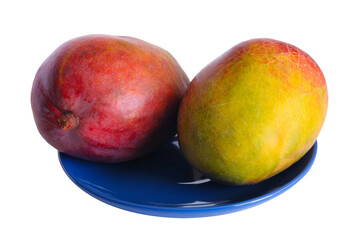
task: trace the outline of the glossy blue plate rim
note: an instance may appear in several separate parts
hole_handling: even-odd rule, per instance
[[[301,171],[290,181],[274,190],[246,200],[217,206],[187,207],[169,207],[157,205],[143,204],[136,203],[119,199],[111,199],[101,194],[96,193],[78,181],[72,174],[64,162],[71,157],[58,151],[58,156],[62,167],[67,176],[71,179],[72,182],[85,192],[95,198],[105,203],[124,210],[141,214],[161,217],[180,218],[185,218],[208,217],[232,213],[256,206],[276,197],[288,190],[303,178],[308,172],[314,163],[317,153],[318,144],[317,140],[307,154],[311,152],[312,155],[309,159],[305,168]],[[292,164],[289,168],[293,168]],[[84,160],[79,160],[85,162]],[[276,174],[273,178],[277,176]]]

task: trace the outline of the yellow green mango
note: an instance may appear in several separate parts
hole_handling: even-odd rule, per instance
[[[328,102],[328,95],[326,83],[323,73],[315,61],[306,53],[300,49],[290,44],[272,39],[254,39],[240,43],[235,46],[205,67],[190,83],[181,103],[178,116],[178,137],[181,151],[193,167],[215,181],[231,185],[253,184],[264,180],[284,170],[300,159],[314,144],[325,120]]]

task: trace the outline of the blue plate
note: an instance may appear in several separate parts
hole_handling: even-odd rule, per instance
[[[230,213],[255,206],[273,198],[286,191],[301,179],[310,169],[315,159],[317,148],[317,141],[304,157],[287,169],[271,178],[257,184],[245,186],[227,186],[216,183],[194,171],[181,154],[176,136],[172,141],[153,153],[143,158],[130,162],[113,164],[95,163],[74,158],[59,152],[59,158],[64,171],[75,184],[90,195],[104,202],[119,208],[138,213],[166,217],[204,217]]]

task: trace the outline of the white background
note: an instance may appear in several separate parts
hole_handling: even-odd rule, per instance
[[[354,8],[349,1],[222,1],[135,1],[131,0],[119,1],[1,1],[0,6],[0,100],[1,152],[0,181],[1,190],[0,207],[0,239],[308,239],[355,239],[354,227],[355,203],[354,191],[355,149],[355,93],[355,65]],[[214,217],[191,219],[176,219],[146,216],[125,211],[100,202],[77,188],[64,173],[59,163],[56,150],[47,144],[39,134],[34,123],[30,102],[30,92],[34,76],[39,66],[52,51],[62,43],[72,38],[93,33],[133,36],[160,46],[172,53],[191,79],[207,64],[228,49],[242,41],[258,37],[269,37],[293,44],[310,54],[320,66],[326,78],[329,91],[329,107],[326,121],[318,138],[318,153],[315,163],[307,175],[295,186],[278,197],[256,207],[231,214]]]

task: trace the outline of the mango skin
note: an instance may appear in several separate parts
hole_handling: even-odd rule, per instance
[[[194,168],[213,180],[230,185],[241,185],[258,183],[284,170],[300,159],[314,144],[325,120],[328,103],[328,94],[325,79],[321,70],[314,60],[306,53],[293,45],[272,39],[253,39],[238,44],[205,67],[190,83],[179,108],[178,121],[178,136],[180,147],[184,155]]]

